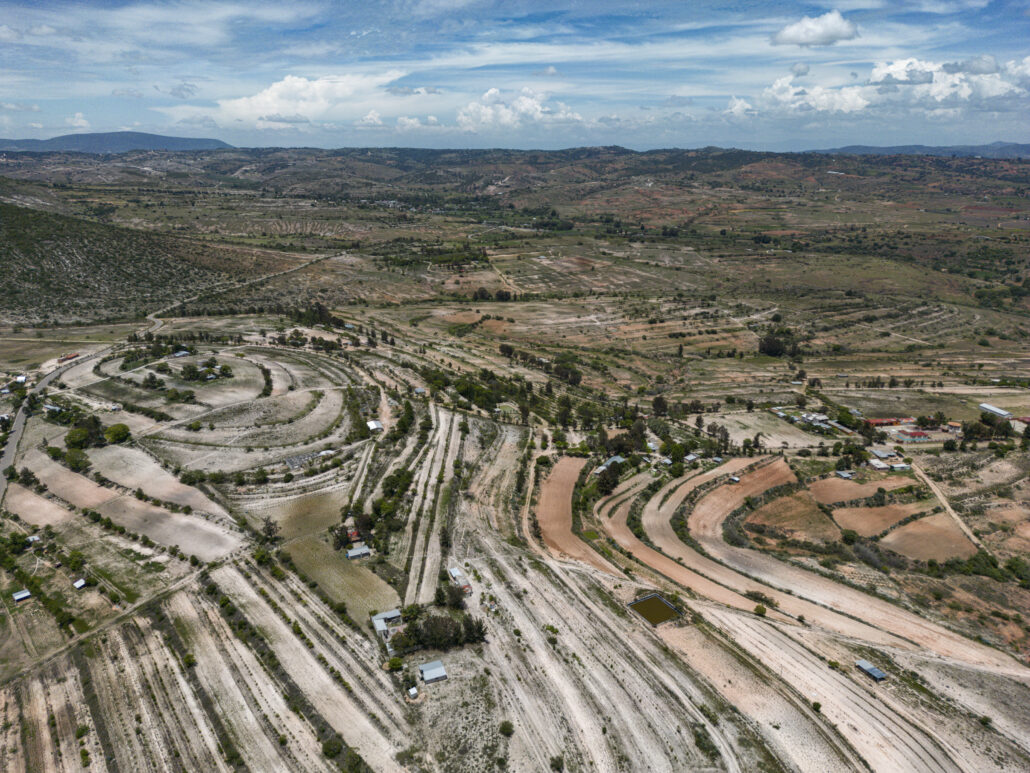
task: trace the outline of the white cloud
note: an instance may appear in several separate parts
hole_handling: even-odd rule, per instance
[[[143,98],[144,95],[142,91],[132,88],[119,88],[112,90],[111,96],[139,99]]]
[[[77,130],[85,130],[90,128],[91,124],[84,116],[82,112],[76,112],[74,115],[65,119],[65,123],[71,126]]]
[[[782,45],[815,46],[826,46],[842,40],[851,40],[859,36],[858,29],[855,23],[843,17],[837,9],[818,17],[804,17],[800,20],[783,28],[772,37],[773,44]]]
[[[0,102],[0,109],[7,111],[18,112],[40,112],[40,107],[35,104],[14,103],[8,102]]]
[[[33,122],[29,124],[30,127],[36,129],[41,129],[43,128],[43,124],[37,122]]]
[[[723,112],[727,115],[737,118],[741,118],[756,114],[752,105],[744,99],[733,96],[729,101],[728,108]]]
[[[0,25],[0,42],[17,42],[22,38],[22,34],[18,31],[6,25]]]
[[[471,102],[459,111],[457,117],[458,126],[467,131],[494,128],[516,128],[524,124],[545,123],[573,123],[583,121],[582,117],[560,102],[555,102],[553,107],[547,104],[547,96],[525,88],[515,96],[506,98],[497,88],[492,88],[483,94],[480,100]]]
[[[810,68],[808,64],[800,62],[798,62],[792,65],[791,70],[794,76],[801,77],[809,74]]]
[[[30,34],[38,36],[46,36],[56,34],[56,29],[50,25],[44,24],[34,26],[29,29]]]
[[[380,126],[383,124],[380,113],[372,108],[364,117],[354,123],[360,126]]]
[[[793,83],[793,76],[785,76],[778,79],[762,93],[763,100],[770,108],[790,112],[802,112],[809,111],[851,113],[861,111],[869,105],[870,101],[864,93],[868,87],[856,86],[849,86],[838,88],[829,88],[822,86],[814,86],[810,88],[804,88]]]
[[[397,129],[403,131],[417,129],[422,127],[422,123],[418,117],[399,116],[397,119]]]
[[[252,126],[258,128],[281,128],[282,121],[270,121],[266,118],[288,116],[294,124],[300,117],[308,121],[333,120],[353,120],[364,110],[367,114],[370,103],[381,99],[383,95],[382,87],[406,74],[400,71],[390,71],[371,74],[350,74],[326,76],[312,79],[290,75],[251,96],[218,100],[217,107],[187,105],[156,108],[178,120],[205,115],[221,126]]]

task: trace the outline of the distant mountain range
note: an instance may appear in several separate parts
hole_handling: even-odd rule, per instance
[[[878,147],[874,146],[855,145],[832,149],[814,150],[809,152],[824,154],[859,155],[915,155],[972,157],[995,159],[1030,158],[1030,144],[996,142],[985,145],[934,146],[912,145]]]
[[[110,132],[108,133],[84,133],[64,135],[45,140],[23,139],[0,139],[0,151],[21,152],[76,152],[100,154],[122,153],[135,150],[184,151],[213,150],[233,147],[217,139],[205,138],[190,138],[166,136],[139,132]]]

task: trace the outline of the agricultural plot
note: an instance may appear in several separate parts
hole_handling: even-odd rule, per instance
[[[873,537],[889,529],[895,524],[910,516],[923,512],[928,512],[934,505],[934,501],[916,502],[901,505],[890,505],[875,507],[838,508],[833,511],[833,518],[841,528],[851,530],[865,537]]]
[[[819,507],[809,492],[804,491],[776,499],[757,509],[746,518],[745,523],[756,524],[771,528],[797,538],[814,542],[831,542],[839,538],[840,530],[836,528],[833,522]]]
[[[891,531],[881,542],[902,555],[915,559],[943,561],[952,558],[968,558],[976,553],[976,548],[950,517],[943,513],[922,518]]]

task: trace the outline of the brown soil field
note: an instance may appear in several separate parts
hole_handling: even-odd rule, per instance
[[[843,502],[871,496],[881,487],[888,491],[914,483],[911,479],[904,476],[893,476],[863,483],[838,478],[834,476],[816,481],[808,486],[816,501],[821,504],[832,504],[836,502]]]
[[[55,526],[75,518],[75,514],[51,501],[44,498],[18,484],[12,483],[9,487],[4,500],[4,508],[16,514],[25,522],[38,527]]]
[[[195,555],[202,560],[211,561],[222,557],[239,547],[242,541],[239,535],[229,533],[223,529],[198,517],[167,511],[129,497],[122,497],[99,506],[98,511],[130,531],[146,535],[160,544],[168,546],[177,545],[187,555]]]
[[[907,557],[919,560],[933,559],[941,561],[954,557],[967,558],[975,554],[977,549],[962,532],[948,515],[942,513],[917,520],[890,533],[880,543]]]
[[[874,536],[910,515],[932,508],[934,503],[925,501],[901,505],[896,504],[879,507],[840,508],[833,511],[835,520],[841,528],[852,530],[864,537],[870,537]]]
[[[789,496],[781,497],[766,504],[747,517],[746,522],[767,525],[784,531],[791,535],[806,540],[828,542],[834,541],[840,537],[840,531],[830,518],[819,509],[811,494],[806,491],[800,491]]]
[[[572,521],[571,498],[576,481],[587,460],[574,457],[562,457],[542,484],[537,516],[545,545],[559,555],[566,555],[615,576],[622,576],[620,572],[572,533]]]

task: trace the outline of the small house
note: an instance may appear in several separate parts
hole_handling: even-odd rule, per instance
[[[849,470],[837,470],[835,472],[836,476],[842,479],[846,480],[850,480],[854,478],[854,472]]]
[[[418,688],[413,686],[413,687],[409,688],[408,693],[409,698],[413,700],[417,698],[419,693],[418,692]]]
[[[889,465],[879,459],[869,459],[868,465],[872,468],[879,471],[885,471],[890,469]]]
[[[73,588],[79,590],[83,589],[86,585],[86,580],[81,578],[73,582]]]
[[[414,394],[420,396],[425,395],[426,393],[426,389],[422,387],[415,387],[414,390]]]
[[[24,590],[17,591],[12,594],[13,600],[17,603],[26,600],[32,596],[29,590],[23,589]]]
[[[911,469],[910,465],[903,463],[897,463],[889,465],[892,471],[906,471]]]
[[[26,539],[30,543],[37,543],[41,541],[41,537],[37,535],[31,535]]]
[[[447,674],[442,661],[437,660],[419,666],[419,673],[424,683],[429,684],[448,679]]]
[[[373,433],[382,432],[384,428],[383,424],[377,420],[371,420],[366,423],[369,431]]]

